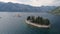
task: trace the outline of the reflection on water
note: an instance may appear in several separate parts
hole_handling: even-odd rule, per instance
[[[3,17],[1,18],[0,19],[0,34],[60,34],[60,16],[58,16],[46,13],[32,13],[20,12],[0,12],[0,17]],[[27,24],[25,22],[26,17],[30,15],[41,16],[41,17],[48,18],[50,20],[51,24],[52,27],[48,29],[40,28],[35,27]],[[17,17],[14,15],[19,14],[21,15],[21,17]]]

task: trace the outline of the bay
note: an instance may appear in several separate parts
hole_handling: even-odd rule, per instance
[[[40,13],[36,12],[38,13],[34,12],[0,12],[0,18],[1,16],[0,21],[0,34],[60,34],[60,16],[59,15],[55,15],[48,13]],[[48,18],[49,19],[51,24],[51,28],[47,29],[35,27],[27,24],[25,22],[25,18],[26,20],[27,16],[40,16],[44,18]],[[20,16],[22,17],[17,17],[16,14],[22,15]]]

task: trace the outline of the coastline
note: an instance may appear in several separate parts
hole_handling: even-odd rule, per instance
[[[44,28],[49,28],[51,26],[49,25],[41,25],[33,23],[32,23],[29,21],[25,20],[26,23],[37,27]]]
[[[60,13],[55,13],[51,12],[50,14],[56,15],[60,15]]]

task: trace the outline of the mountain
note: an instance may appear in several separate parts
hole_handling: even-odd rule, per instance
[[[5,11],[10,12],[45,12],[53,10],[53,9],[57,7],[54,6],[46,6],[36,7],[28,5],[16,3],[8,2],[9,3],[0,2],[0,11],[5,12]]]
[[[51,13],[60,15],[60,6],[55,9],[53,10],[52,11]]]

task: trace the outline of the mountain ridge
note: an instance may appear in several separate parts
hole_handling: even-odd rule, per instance
[[[8,2],[9,3],[0,2],[0,13],[2,11],[3,12],[7,11],[8,12],[45,12],[53,10],[53,9],[57,7],[53,6],[46,6],[36,7],[28,5],[16,3]]]
[[[58,7],[53,10],[52,11],[51,13],[58,15],[60,15],[60,6]]]

